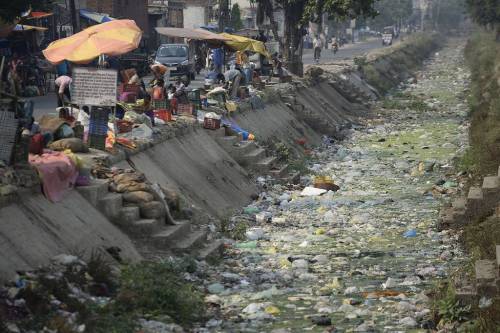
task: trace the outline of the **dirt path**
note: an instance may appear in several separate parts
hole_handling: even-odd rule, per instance
[[[456,40],[435,55],[417,76],[418,83],[408,84],[376,107],[377,118],[370,120],[365,128],[353,131],[351,137],[339,145],[327,145],[316,151],[317,163],[311,166],[313,173],[331,176],[340,187],[340,191],[315,197],[299,197],[300,191],[291,191],[279,186],[270,187],[252,206],[272,217],[271,222],[258,224],[246,233],[255,240],[237,242],[222,264],[209,273],[207,284],[210,294],[208,300],[214,307],[214,318],[206,324],[214,332],[331,332],[335,331],[378,332],[408,331],[432,326],[430,315],[431,305],[426,293],[436,281],[447,278],[450,270],[463,264],[465,259],[454,235],[436,229],[439,206],[458,190],[451,161],[467,144],[466,104],[463,98],[469,76],[462,63],[463,44]]]

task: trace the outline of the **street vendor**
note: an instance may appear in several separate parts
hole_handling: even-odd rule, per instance
[[[57,99],[58,97],[58,107],[62,107],[64,104],[64,96],[66,96],[69,102],[70,100],[71,102],[70,90],[69,88],[72,81],[71,77],[67,75],[62,75],[55,79],[55,85],[58,90]]]
[[[150,68],[154,78],[153,80],[163,80],[163,84],[168,84],[169,78],[169,72],[167,66],[163,65],[159,63],[156,63],[152,65],[151,64]]]
[[[186,87],[181,78],[182,77],[178,77],[176,83],[175,88],[174,97],[176,100],[177,104],[189,104],[189,101],[186,90]]]
[[[224,74],[225,80],[227,85],[230,90],[230,96],[231,98],[235,98],[237,96],[237,92],[240,85],[240,82],[243,76],[241,72],[237,69],[236,68],[232,69],[228,69]]]

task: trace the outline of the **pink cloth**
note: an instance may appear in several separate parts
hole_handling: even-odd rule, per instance
[[[50,201],[55,202],[61,201],[68,190],[73,187],[78,176],[78,171],[74,162],[62,152],[54,152],[46,150],[42,155],[36,155],[30,154],[29,159],[30,164],[36,168],[42,180],[44,194]]]

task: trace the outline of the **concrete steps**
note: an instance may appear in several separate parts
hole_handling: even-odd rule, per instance
[[[94,206],[97,206],[98,200],[105,196],[108,192],[108,188],[109,184],[107,180],[102,180],[99,179],[92,181],[91,185],[85,186],[76,187],[76,190],[88,201]]]
[[[289,165],[288,164],[284,164],[279,166],[271,168],[269,171],[269,174],[274,177],[273,178],[277,179],[281,179],[285,178],[288,174]]]
[[[108,192],[108,193],[98,200],[97,208],[108,218],[113,221],[118,220],[121,210],[123,206],[123,202],[122,195],[117,193],[112,193]]]
[[[124,206],[126,207],[122,207],[118,221],[118,224],[122,226],[123,225],[127,225],[136,221],[140,219],[140,208],[137,206]]]
[[[77,187],[78,192],[112,222],[116,224],[136,242],[139,248],[145,250],[144,255],[148,257],[154,257],[154,253],[171,253],[184,254],[191,253],[202,259],[212,260],[216,258],[220,257],[223,245],[221,241],[214,241],[202,247],[201,245],[206,242],[207,234],[206,230],[194,229],[192,226],[192,221],[188,220],[179,221],[174,225],[166,225],[162,222],[164,218],[155,219],[141,218],[140,209],[137,205],[124,205],[123,199],[121,194],[108,191],[108,181],[94,180],[91,185],[82,187]],[[255,150],[255,143],[250,144],[244,144],[240,149]]]
[[[265,158],[266,154],[266,150],[262,148],[257,148],[248,153],[240,157],[241,156],[233,156],[234,159],[239,163],[245,166],[251,166],[256,164],[260,161]]]
[[[500,296],[500,245],[496,245],[496,260],[477,260],[474,265],[475,278],[473,282],[463,286],[456,288],[456,295],[458,300],[464,305],[470,304],[471,305],[477,305],[480,298],[483,297],[490,299],[496,298]]]
[[[178,223],[174,225],[169,225],[162,228],[162,230],[152,235],[152,239],[155,246],[161,248],[170,248],[178,240],[187,236],[191,231],[191,222],[187,220],[183,221],[176,222]]]
[[[179,254],[191,252],[197,247],[206,241],[207,237],[207,232],[203,230],[197,230],[190,233],[186,238],[182,239],[174,244],[173,243],[172,251]]]
[[[205,260],[208,262],[214,262],[221,258],[223,254],[224,250],[224,244],[222,240],[216,240],[212,242],[210,242],[204,247],[198,251],[198,256],[196,257],[200,260]]]
[[[156,232],[160,230],[162,226],[158,220],[154,219],[140,219],[129,224],[123,227],[128,233],[129,235],[139,238],[150,237]]]
[[[262,173],[266,173],[270,171],[274,166],[277,162],[277,157],[273,156],[269,156],[262,159],[257,162],[254,167],[255,170]]]

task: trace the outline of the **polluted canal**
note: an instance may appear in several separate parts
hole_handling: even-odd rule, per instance
[[[291,188],[275,185],[263,189],[259,199],[244,209],[245,215],[233,217],[232,222],[255,216],[257,221],[246,230],[246,239],[235,242],[220,264],[209,269],[206,281],[211,317],[206,326],[212,332],[329,332],[412,331],[432,326],[431,303],[428,294],[437,281],[446,279],[456,267],[465,264],[465,258],[458,244],[458,235],[437,229],[439,207],[459,191],[461,185],[453,165],[454,158],[467,147],[466,94],[468,74],[462,62],[463,44],[456,40],[434,55],[415,76],[374,106],[373,117],[356,129],[342,143],[326,143],[315,151],[309,167],[312,174],[301,179],[304,186],[312,186],[314,176],[329,176],[341,189],[321,194],[302,192],[303,188]]]

